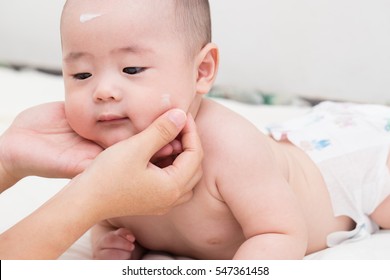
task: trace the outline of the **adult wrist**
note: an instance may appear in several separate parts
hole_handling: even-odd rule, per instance
[[[12,175],[6,167],[7,159],[4,155],[4,150],[6,149],[3,143],[4,143],[3,139],[3,135],[0,135],[0,194],[7,189],[15,184],[20,180],[16,178],[16,177]]]
[[[105,218],[101,217],[103,216],[101,207],[102,201],[91,194],[90,188],[94,188],[93,183],[88,181],[89,180],[84,178],[82,173],[71,180],[68,184],[63,190],[65,196],[71,198],[73,204],[75,209],[80,213],[80,212],[84,213],[85,222],[90,223],[90,226],[92,226]]]
[[[15,184],[19,181],[19,180],[14,177],[10,174],[9,173],[4,166],[4,165],[1,158],[0,159],[0,193],[1,193]]]

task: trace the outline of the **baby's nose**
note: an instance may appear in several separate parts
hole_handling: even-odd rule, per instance
[[[95,102],[101,102],[116,101],[120,101],[122,98],[122,94],[119,88],[113,85],[111,85],[107,83],[101,83],[96,89],[93,97]]]

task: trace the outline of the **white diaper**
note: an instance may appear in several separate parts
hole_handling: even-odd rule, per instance
[[[275,140],[287,139],[307,153],[318,166],[323,176],[329,191],[335,216],[345,215],[351,217],[356,223],[356,227],[353,231],[345,232],[336,232],[329,235],[327,241],[330,247],[345,241],[363,238],[378,230],[378,226],[368,217],[375,209],[390,193],[390,172],[386,165],[390,147],[390,107],[378,105],[362,105],[346,103],[323,102],[313,108],[311,112],[299,118],[286,122],[281,125],[274,125],[268,128],[271,135]]]

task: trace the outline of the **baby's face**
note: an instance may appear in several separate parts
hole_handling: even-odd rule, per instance
[[[197,73],[194,62],[189,60],[182,42],[176,38],[173,30],[174,16],[170,1],[141,0],[127,0],[101,1],[88,0],[84,1],[72,1],[63,16],[62,29],[63,64],[66,98],[66,115],[71,126],[80,135],[105,147],[127,138],[145,129],[150,123],[167,110],[174,107],[188,111],[194,99]]]

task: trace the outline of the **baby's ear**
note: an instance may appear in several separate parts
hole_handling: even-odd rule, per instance
[[[197,64],[198,73],[196,87],[196,92],[199,94],[205,94],[209,92],[215,80],[218,71],[219,59],[219,53],[217,45],[213,43],[208,43],[200,52],[197,57]]]

